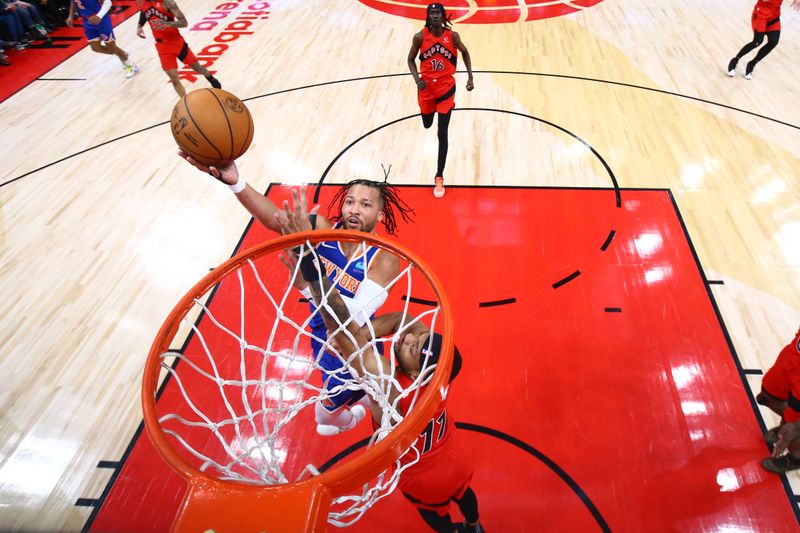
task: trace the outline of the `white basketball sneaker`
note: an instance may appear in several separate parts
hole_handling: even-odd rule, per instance
[[[356,404],[349,409],[352,416],[350,423],[342,427],[334,425],[324,424],[317,424],[317,433],[322,436],[333,436],[349,430],[355,427],[366,415],[366,410],[361,404]]]
[[[131,78],[132,77],[139,71],[139,67],[135,63],[131,63],[133,64],[124,65],[125,75],[127,79]]]

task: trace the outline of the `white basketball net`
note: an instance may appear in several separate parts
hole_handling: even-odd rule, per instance
[[[284,484],[318,474],[321,465],[299,459],[306,466],[293,475],[285,469],[288,452],[294,457],[305,447],[313,448],[313,440],[330,438],[316,435],[313,413],[315,405],[345,390],[362,391],[379,404],[382,412],[378,427],[369,438],[368,448],[383,438],[404,418],[398,404],[403,397],[410,397],[413,405],[420,394],[420,387],[431,381],[436,365],[423,369],[413,385],[403,390],[395,377],[396,363],[391,356],[391,374],[356,377],[356,371],[336,373],[344,384],[328,389],[320,384],[320,367],[311,354],[310,312],[307,305],[300,306],[293,282],[301,277],[296,267],[292,273],[276,261],[274,253],[254,261],[250,259],[238,269],[223,278],[217,289],[239,294],[238,314],[229,306],[207,305],[199,297],[194,300],[195,310],[206,315],[202,320],[183,319],[194,336],[195,350],[171,350],[162,354],[160,363],[180,390],[183,405],[174,412],[159,415],[159,421],[165,433],[174,437],[187,452],[196,459],[200,470],[226,480],[263,485]],[[413,445],[394,465],[363,486],[359,493],[335,497],[330,509],[329,523],[342,527],[354,523],[377,501],[393,491],[403,471],[419,461],[420,451]],[[343,370],[351,370],[348,360],[376,356],[370,351],[386,341],[386,355],[410,323],[421,320],[433,331],[439,314],[439,305],[421,313],[412,321],[407,320],[413,280],[424,280],[424,276],[414,276],[414,265],[401,258],[401,271],[389,287],[405,286],[402,327],[393,337],[376,337],[370,323],[371,341],[352,354],[341,354],[332,340],[335,332],[316,340],[344,363]],[[368,245],[362,242],[348,265],[365,253]],[[391,385],[402,391],[391,404],[388,395]],[[324,294],[320,308],[327,305],[329,294]],[[344,331],[352,318],[338,325]],[[291,461],[297,471],[298,458]],[[255,330],[257,339],[248,338]]]

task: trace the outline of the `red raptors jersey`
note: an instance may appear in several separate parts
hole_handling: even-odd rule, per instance
[[[423,40],[419,55],[420,65],[420,70],[422,78],[434,78],[446,76],[451,76],[456,72],[457,60],[457,50],[452,39],[452,31],[445,28],[443,34],[438,38],[433,35],[427,28],[422,29]]]
[[[174,21],[175,17],[164,7],[162,1],[158,0],[154,2],[145,0],[142,4],[141,10],[144,14],[146,19],[149,23],[155,39],[160,40],[182,39],[179,32],[178,28],[163,25],[167,21]]]
[[[420,462],[425,462],[434,456],[436,452],[444,448],[455,429],[454,422],[448,419],[446,411],[446,398],[439,403],[435,413],[421,433],[414,445],[421,454]],[[412,380],[402,372],[398,372],[397,377],[398,383],[405,389],[411,388]],[[400,411],[404,414],[409,412],[413,394],[400,400],[399,405]],[[406,456],[409,461],[416,459],[416,454],[412,452]]]
[[[755,7],[755,11],[759,13],[760,16],[773,18],[780,16],[780,11],[782,0],[758,0]]]

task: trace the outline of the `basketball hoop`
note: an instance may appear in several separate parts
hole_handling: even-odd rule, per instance
[[[421,452],[412,447],[445,394],[453,360],[452,314],[440,282],[425,262],[403,245],[356,231],[307,231],[282,237],[247,250],[225,262],[195,285],[174,308],[162,326],[150,350],[143,377],[142,400],[146,431],[162,458],[190,485],[173,524],[173,531],[325,531],[328,523],[343,527],[357,521],[374,502],[391,492],[403,470],[413,464]],[[372,246],[401,259],[400,273],[389,286],[395,290],[378,314],[393,306],[401,308],[405,325],[411,302],[422,298],[430,305],[416,318],[443,335],[442,350],[438,364],[422,371],[414,386],[400,394],[413,397],[413,407],[401,417],[376,384],[394,380],[393,376],[364,376],[346,381],[343,387],[362,390],[380,403],[385,415],[364,452],[323,472],[311,461],[299,472],[286,472],[285,454],[289,451],[293,456],[313,447],[309,436],[295,442],[312,417],[303,410],[325,399],[328,391],[317,383],[319,372],[308,347],[310,313],[306,304],[299,304],[292,282],[297,277],[278,261],[278,253],[297,246],[310,246],[324,242],[352,243],[364,250]],[[156,396],[161,376],[170,375],[171,394],[179,399],[172,413],[161,412]],[[238,297],[237,305],[215,306],[214,300],[222,292]],[[391,353],[396,337],[373,338],[371,346],[386,345]],[[331,339],[316,339],[332,351]],[[405,291],[402,302],[398,292]]]

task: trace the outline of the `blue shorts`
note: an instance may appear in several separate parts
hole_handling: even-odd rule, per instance
[[[344,365],[340,358],[322,349],[322,343],[312,337],[311,342],[314,356],[321,368],[324,389],[329,391],[343,385],[345,381],[354,379],[350,371]],[[334,412],[344,406],[353,404],[365,396],[364,390],[351,390],[343,389],[343,390],[321,401],[321,405],[329,412]],[[327,338],[327,332],[324,326],[322,328],[314,329],[313,333],[315,337],[323,339]]]
[[[96,41],[104,42],[111,41],[115,41],[112,22],[109,15],[107,13],[101,20],[99,24],[95,25],[89,23],[85,16],[83,20],[83,27],[86,37],[89,42]]]

